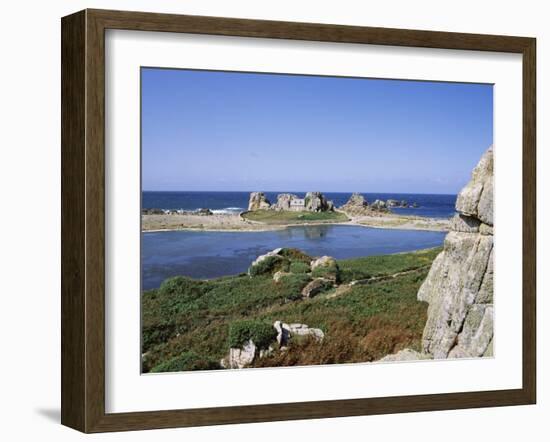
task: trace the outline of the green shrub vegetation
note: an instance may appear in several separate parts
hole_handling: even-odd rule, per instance
[[[288,270],[297,270],[275,282],[270,272],[259,274],[253,277],[242,275],[202,281],[179,277],[166,280],[159,289],[144,292],[142,296],[142,352],[146,354],[143,360],[143,371],[172,371],[216,368],[217,361],[226,356],[230,345],[254,335],[263,345],[274,340],[273,321],[279,320],[289,323],[304,323],[312,327],[321,328],[325,333],[325,339],[320,343],[310,339],[293,341],[286,352],[275,352],[270,356],[255,361],[254,366],[276,366],[371,361],[403,348],[420,349],[420,342],[426,318],[427,304],[416,300],[417,291],[427,274],[430,265],[440,249],[401,254],[369,257],[338,261],[343,285],[353,280],[411,271],[396,277],[364,285],[342,286],[307,300],[301,299],[301,290],[311,279],[311,275],[300,272],[305,268],[298,263],[309,262],[310,258],[298,251],[290,249],[281,251],[281,255],[288,263]]]
[[[302,298],[301,293],[302,289],[311,281],[311,275],[304,273],[289,273],[282,276],[279,281],[278,286],[281,286],[281,290],[289,294],[285,300],[298,300]]]
[[[310,271],[310,267],[309,263],[307,263],[299,261],[295,261],[290,263],[289,270],[292,273],[298,274],[302,274],[309,273]]]
[[[299,263],[304,263],[309,265],[312,260],[312,257],[306,254],[300,250],[293,248],[284,248],[280,251],[279,255],[283,256],[291,260],[292,264]]]
[[[253,320],[241,320],[230,324],[229,333],[229,348],[240,348],[251,339],[258,348],[268,348],[271,343],[276,339],[277,334],[272,322]]]
[[[343,282],[349,282],[353,280],[365,279],[376,276],[382,276],[429,266],[443,248],[435,248],[406,253],[392,254],[358,258],[339,261],[340,275]]]
[[[289,259],[283,256],[277,255],[273,255],[265,258],[258,263],[250,266],[248,273],[251,276],[256,276],[275,273],[277,271],[286,271],[289,269],[290,263]]]
[[[155,373],[166,372],[189,371],[200,370],[213,370],[221,368],[219,362],[198,355],[192,351],[182,352],[179,356],[177,356],[152,368],[151,372]]]
[[[312,272],[312,276],[318,278],[324,278],[331,279],[337,282],[341,281],[340,280],[340,271],[339,267],[336,263],[332,262],[328,265],[316,267]]]

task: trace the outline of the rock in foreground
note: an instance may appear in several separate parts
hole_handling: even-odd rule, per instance
[[[408,361],[423,360],[433,358],[428,354],[422,353],[409,349],[404,349],[394,354],[390,354],[379,360],[379,362],[387,362]]]
[[[428,317],[423,336],[423,351],[436,358],[492,356],[493,324],[493,151],[492,147],[487,150],[474,170],[471,180],[458,196],[455,209],[460,213],[451,222],[451,231],[446,237],[443,250],[434,261],[427,277],[418,293],[418,299],[429,303]]]

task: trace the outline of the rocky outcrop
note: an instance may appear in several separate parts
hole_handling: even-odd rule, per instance
[[[286,347],[293,336],[310,336],[318,341],[322,341],[324,338],[324,334],[322,330],[317,328],[311,328],[307,325],[298,323],[289,324],[279,321],[275,321],[274,327],[277,332],[277,341],[280,348]]]
[[[270,209],[271,205],[264,192],[253,192],[250,194],[249,201],[248,210],[251,211],[266,209]]]
[[[156,208],[144,208],[146,209],[142,209],[142,214],[145,215],[160,215],[164,214],[164,210]]]
[[[474,169],[472,173],[472,177],[470,181],[457,197],[456,206],[456,210],[465,215],[473,217],[488,225],[493,225],[493,150],[491,146],[483,156],[478,164]]]
[[[305,206],[305,210],[316,212],[320,212],[329,211],[329,202],[321,192],[308,192],[304,198]],[[330,206],[334,207],[331,203]]]
[[[263,255],[258,256],[255,261],[252,262],[248,270],[248,276],[256,276],[266,274],[272,274],[285,268],[288,264],[288,259],[281,255],[283,248],[278,248]]]
[[[331,281],[335,283],[340,279],[340,270],[337,261],[333,258],[329,256],[324,256],[311,261],[310,265],[311,269],[311,273],[313,277],[322,278]]]
[[[364,197],[364,196],[358,193],[353,193],[349,199],[344,205],[339,208],[349,215],[353,215],[358,216],[363,215],[367,215],[370,211],[367,200]]]
[[[241,348],[230,348],[228,354],[219,361],[221,367],[231,369],[241,369],[246,367],[253,363],[258,358],[262,358],[268,356],[274,352],[275,339],[271,345],[261,348],[250,338]],[[280,350],[285,350],[293,337],[310,337],[321,342],[324,338],[324,333],[321,329],[315,328],[310,328],[307,324],[295,323],[288,324],[278,320],[273,323],[276,334],[276,341]]]
[[[388,199],[387,201],[386,199],[386,206],[389,208],[395,207],[399,207],[404,208],[409,207],[408,202],[405,200]]]
[[[291,201],[299,198],[298,197],[298,196],[293,194],[285,193],[283,194],[279,194],[277,197],[277,201],[274,205],[273,208],[277,210],[291,210]]]
[[[372,210],[383,211],[387,211],[387,207],[386,202],[382,200],[376,199],[370,206],[370,207]]]
[[[493,326],[493,147],[487,150],[474,170],[470,181],[457,197],[456,209],[459,213],[452,219],[450,231],[444,241],[444,249],[435,259],[428,275],[418,292],[418,299],[429,303],[427,321],[423,334],[422,343],[423,351],[437,359],[457,357],[476,357],[492,355]]]
[[[404,349],[396,353],[388,355],[378,361],[381,362],[385,362],[408,361],[412,361],[419,360],[432,359],[432,357],[428,354],[418,352],[414,350],[408,349]]]
[[[279,282],[287,276],[292,274],[291,273],[283,271],[276,271],[273,275],[273,281],[277,283]]]
[[[209,216],[213,215],[213,213],[210,209],[206,208],[199,208],[196,213],[201,216]]]
[[[230,348],[228,356],[220,361],[220,365],[225,368],[237,368],[241,369],[250,364],[254,361],[257,352],[257,348],[253,341],[249,340],[242,348]]]
[[[263,192],[251,192],[249,199],[248,211],[262,210],[269,209],[285,211],[300,211],[321,212],[334,211],[334,205],[333,201],[327,200],[325,196],[320,192],[308,192],[303,199],[294,194],[286,193],[277,195],[277,202],[272,205]]]
[[[301,294],[303,298],[312,298],[326,290],[332,287],[333,285],[332,281],[324,278],[316,278],[311,281],[302,289]]]

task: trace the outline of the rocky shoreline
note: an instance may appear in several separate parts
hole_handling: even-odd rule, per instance
[[[220,231],[251,232],[281,230],[289,227],[309,225],[352,225],[376,228],[412,230],[448,231],[450,227],[450,220],[399,215],[390,213],[376,214],[351,215],[347,212],[343,212],[348,216],[349,220],[344,222],[326,221],[310,221],[301,223],[273,224],[267,224],[245,219],[239,214],[214,214],[205,216],[197,213],[142,214],[142,232],[190,230],[207,231]]]

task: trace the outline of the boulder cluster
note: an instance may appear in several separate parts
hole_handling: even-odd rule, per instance
[[[389,208],[396,208],[419,207],[415,202],[411,205],[405,200],[401,200],[389,199],[385,201],[383,200],[377,199],[370,204],[368,202],[363,195],[354,192],[349,199],[340,209],[349,215],[355,216],[370,215],[389,212]]]
[[[248,270],[248,276],[253,277],[264,275],[272,275],[273,280],[277,283],[284,282],[286,278],[300,277],[303,283],[301,293],[303,299],[312,298],[318,294],[326,291],[337,285],[340,279],[340,270],[337,261],[333,258],[329,256],[324,256],[317,258],[312,258],[296,249],[279,248],[258,257],[250,266]]]
[[[294,194],[286,193],[278,194],[276,202],[272,204],[267,198],[264,192],[252,192],[250,195],[248,209],[249,211],[264,210],[295,211],[325,212],[334,210],[334,206],[333,202],[329,200],[320,192],[306,192],[304,199]]]
[[[251,211],[269,209],[272,205],[263,192],[252,192],[249,197],[249,201],[248,210]]]
[[[273,327],[276,333],[276,339],[271,344],[262,346],[257,344],[250,338],[245,344],[240,347],[230,348],[228,354],[220,361],[220,365],[224,368],[241,369],[252,364],[258,358],[262,358],[270,355],[275,351],[286,351],[288,345],[292,340],[298,337],[310,337],[320,342],[324,339],[324,333],[321,329],[315,328],[310,328],[307,324],[295,323],[288,324],[278,320],[274,322]]]
[[[471,180],[462,190],[457,198],[456,205],[457,213],[451,223],[451,230],[445,238],[443,251],[434,260],[428,275],[418,292],[418,299],[429,303],[427,320],[422,339],[422,354],[416,354],[416,359],[428,357],[438,359],[468,357],[484,357],[493,355],[493,220],[493,148],[489,147],[473,171]],[[383,360],[402,360],[411,358],[411,350],[406,350]]]
[[[310,299],[337,286],[340,279],[340,270],[335,259],[328,256],[313,258],[296,249],[279,248],[258,257],[249,267],[248,271],[249,277],[271,276],[275,284],[288,282],[302,287],[293,301]],[[273,323],[273,334],[264,332],[261,338],[253,338],[248,335],[238,341],[238,346],[231,347],[227,355],[219,363],[225,368],[242,368],[251,364],[258,358],[262,358],[276,351],[285,351],[292,339],[301,338],[310,338],[321,342],[324,338],[324,333],[321,329],[310,327],[306,324],[296,323],[288,323],[278,320]],[[264,339],[267,334],[268,339]],[[266,324],[261,325],[265,328]]]

